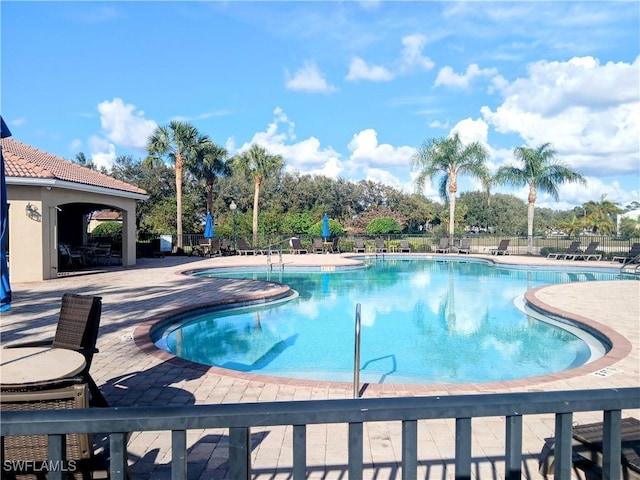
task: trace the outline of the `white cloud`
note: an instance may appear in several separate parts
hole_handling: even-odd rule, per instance
[[[451,67],[447,66],[444,67],[439,71],[435,81],[435,86],[445,86],[453,88],[467,89],[473,80],[479,77],[493,76],[497,75],[497,70],[492,68],[486,69],[480,69],[477,64],[470,64],[464,74],[456,74]]]
[[[426,43],[426,36],[419,34],[407,35],[402,39],[403,49],[401,55],[401,59],[400,70],[403,71],[411,70],[415,68],[428,71],[434,67],[434,62],[428,57],[422,55],[422,50]]]
[[[249,148],[251,144],[259,144],[273,154],[280,154],[285,161],[285,169],[290,170],[296,170],[305,173],[317,173],[336,178],[340,175],[343,169],[339,154],[332,147],[322,148],[318,139],[313,136],[295,143],[291,143],[296,139],[295,128],[295,123],[289,120],[286,114],[279,106],[274,109],[274,119],[267,127],[266,131],[255,133],[250,141],[243,144],[236,152],[242,152]],[[227,141],[227,147],[235,145],[232,138]],[[229,152],[233,153],[235,149],[231,148]],[[283,126],[286,131],[280,131]]]
[[[486,146],[488,141],[488,129],[489,127],[485,121],[481,119],[475,120],[468,118],[460,121],[452,128],[451,133],[455,133],[457,132],[462,143],[466,145],[474,142],[478,142]]]
[[[95,136],[91,136],[88,142],[88,146],[91,152],[91,161],[98,167],[110,168],[116,157],[116,148],[114,144],[101,137]]]
[[[640,56],[632,64],[621,62],[602,65],[593,57],[573,58],[566,62],[536,62],[529,66],[528,77],[515,80],[501,89],[504,99],[503,103],[493,110],[486,106],[481,109],[484,119],[500,133],[518,133],[531,147],[550,142],[560,158],[585,175],[605,176],[617,173],[639,173],[640,155],[638,136],[640,129]]]
[[[333,93],[338,90],[336,87],[328,84],[319,68],[314,62],[306,62],[303,67],[298,70],[292,75],[286,69],[285,74],[286,80],[285,84],[287,88],[291,90],[315,93],[323,93],[328,94]]]
[[[374,129],[366,129],[354,135],[349,143],[347,147],[351,152],[350,161],[364,168],[369,167],[409,167],[411,163],[411,157],[415,152],[415,148],[406,146],[396,147],[389,144],[378,144],[377,133]]]
[[[144,149],[149,137],[157,127],[156,121],[144,119],[144,111],[136,111],[135,105],[127,104],[120,98],[115,98],[111,101],[106,101],[102,102],[98,105],[98,109],[100,116],[101,126],[106,137],[115,144],[121,146],[139,149]]]
[[[381,66],[370,66],[362,59],[358,57],[354,57],[351,62],[349,67],[349,71],[346,77],[346,80],[351,81],[356,81],[363,80],[377,82],[389,81],[393,79],[394,75],[385,68]]]

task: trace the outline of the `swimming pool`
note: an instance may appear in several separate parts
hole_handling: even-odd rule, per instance
[[[364,268],[337,270],[333,272],[292,270],[281,272],[270,272],[257,268],[251,271],[222,271],[218,269],[194,272],[194,275],[267,280],[285,283],[298,293],[297,297],[271,305],[201,313],[168,323],[153,335],[157,346],[187,360],[234,370],[290,378],[351,382],[353,376],[355,304],[361,304],[362,316],[361,361],[360,381],[371,383],[421,383],[436,384],[502,381],[548,374],[576,367],[604,354],[605,348],[577,329],[541,320],[522,308],[524,291],[546,284],[578,281],[618,279],[617,273],[512,268],[474,261],[441,261],[426,259],[367,259]]]

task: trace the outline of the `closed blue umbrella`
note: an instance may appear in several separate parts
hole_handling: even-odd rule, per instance
[[[8,206],[5,175],[5,165],[1,147],[0,145],[0,190],[1,194],[0,207],[0,267],[1,271],[0,288],[0,311],[10,310],[12,297],[6,254],[6,250],[8,235]],[[2,117],[0,117],[0,138],[12,136]]]
[[[325,213],[323,217],[322,224],[322,235],[325,239],[329,237],[330,236],[329,219],[328,215]]]
[[[214,237],[214,224],[213,217],[211,213],[207,213],[206,221],[205,226],[204,237],[210,239]]]

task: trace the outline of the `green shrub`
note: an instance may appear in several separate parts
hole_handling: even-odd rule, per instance
[[[402,231],[400,226],[394,218],[386,216],[382,216],[372,220],[366,228],[366,233],[370,235],[383,234],[398,234]]]
[[[111,221],[109,222],[101,223],[95,227],[91,233],[92,237],[96,237],[109,238],[113,244],[122,243],[122,224],[119,222],[115,222]]]

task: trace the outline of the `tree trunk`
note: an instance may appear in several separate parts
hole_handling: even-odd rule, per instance
[[[254,190],[253,213],[253,247],[256,248],[258,247],[258,215],[259,199],[259,195],[261,183],[258,179],[255,181]]]
[[[450,247],[453,246],[454,240],[455,215],[455,210],[456,200],[455,193],[450,195],[449,199],[450,203],[449,220],[449,243]]]
[[[177,206],[176,215],[177,239],[177,248],[183,248],[183,241],[182,237],[183,233],[182,222],[182,193],[183,171],[184,163],[181,155],[178,153],[176,156],[175,164],[176,186],[176,208]]]
[[[454,242],[455,222],[455,209],[456,203],[457,181],[457,176],[455,172],[451,172],[449,175],[449,200],[450,204],[449,219],[449,247],[451,248]]]
[[[533,255],[533,231],[534,209],[536,198],[537,197],[535,184],[531,184],[528,199],[527,222],[527,255]]]
[[[206,179],[206,205],[207,213],[211,213],[212,211],[212,193],[214,181],[215,179],[210,177]]]

